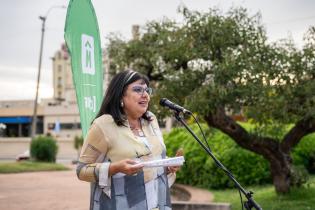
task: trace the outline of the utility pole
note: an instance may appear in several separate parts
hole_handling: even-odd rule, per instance
[[[42,22],[41,35],[40,50],[38,68],[37,82],[36,89],[36,93],[34,102],[34,106],[31,131],[31,136],[32,140],[34,138],[36,134],[37,120],[37,112],[38,100],[38,96],[40,80],[41,70],[42,60],[43,48],[44,42],[45,26],[46,20],[49,13],[52,9],[57,8],[65,9],[67,7],[63,6],[53,6],[49,8],[45,16],[39,16],[39,18]]]

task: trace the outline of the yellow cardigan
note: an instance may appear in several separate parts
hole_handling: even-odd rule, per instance
[[[108,170],[110,162],[115,162],[127,158],[131,159],[150,160],[162,158],[165,158],[165,147],[160,129],[156,118],[152,113],[152,121],[141,119],[141,123],[142,129],[151,147],[150,149],[144,142],[140,140],[134,135],[129,126],[117,126],[111,115],[103,115],[96,119],[94,121],[89,130],[80,154],[79,163],[81,163],[81,167],[76,168],[79,179],[90,182],[95,182],[99,181],[99,173],[101,166],[103,172],[108,173]],[[144,176],[144,181],[145,183],[155,178],[157,173],[157,168],[143,168]]]

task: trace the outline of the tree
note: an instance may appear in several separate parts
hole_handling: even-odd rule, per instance
[[[74,147],[77,151],[78,155],[78,160],[79,158],[82,146],[84,142],[84,140],[82,136],[75,136],[74,141]]]
[[[142,36],[137,40],[124,41],[120,38],[110,37],[109,51],[111,60],[111,68],[116,71],[123,67],[130,67],[145,73],[159,87],[153,100],[158,100],[162,95],[186,106],[201,116],[209,126],[216,128],[227,134],[241,147],[263,156],[269,162],[272,177],[275,188],[278,193],[285,193],[289,191],[293,173],[291,151],[301,140],[305,136],[315,131],[315,81],[315,31],[312,27],[305,36],[305,45],[302,50],[297,49],[290,38],[273,43],[268,42],[266,34],[261,22],[260,14],[249,16],[246,10],[242,8],[232,9],[224,15],[218,10],[211,9],[205,13],[190,11],[186,8],[181,8],[180,11],[184,18],[183,23],[179,23],[166,19],[147,23]],[[247,131],[231,117],[237,113],[241,113],[256,126],[253,130]],[[280,131],[287,131],[283,137]],[[152,107],[160,112],[158,107]]]

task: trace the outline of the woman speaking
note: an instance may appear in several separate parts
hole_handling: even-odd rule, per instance
[[[162,135],[156,118],[152,113],[148,111],[148,107],[152,90],[149,86],[149,81],[147,77],[135,71],[130,70],[126,70],[115,75],[108,87],[100,109],[89,130],[80,154],[79,162],[77,166],[77,175],[80,180],[91,182],[91,191],[90,210],[150,210],[154,209],[165,210],[171,209],[170,195],[169,190],[168,177],[177,171],[180,167],[143,167],[142,162],[166,158],[166,150]],[[180,151],[177,155],[181,155]]]

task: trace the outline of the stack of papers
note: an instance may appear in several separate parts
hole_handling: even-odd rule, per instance
[[[159,167],[176,166],[182,166],[185,161],[184,157],[183,156],[179,156],[177,157],[162,159],[154,160],[152,161],[148,161],[140,162],[137,164],[136,165],[140,164],[144,166],[145,167]]]

